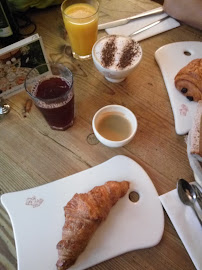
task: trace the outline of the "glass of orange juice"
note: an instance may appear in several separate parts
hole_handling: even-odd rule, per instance
[[[61,4],[61,9],[66,30],[68,34],[72,50],[73,57],[80,60],[87,59],[91,58],[92,48],[97,39],[98,24],[99,0],[66,0]]]

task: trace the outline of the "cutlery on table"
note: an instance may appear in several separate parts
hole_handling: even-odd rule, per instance
[[[9,113],[10,109],[10,105],[6,104],[3,104],[3,102],[1,98],[0,100],[0,115],[3,115]]]
[[[192,186],[186,180],[182,179],[180,179],[177,184],[177,189],[180,200],[186,205],[191,206],[195,213],[202,227],[202,220],[195,208],[196,198],[197,197],[195,192]]]
[[[162,7],[159,7],[159,8],[152,10],[141,13],[127,18],[121,19],[114,21],[98,25],[98,30],[102,30],[108,28],[110,28],[126,24],[132,20],[140,18],[145,17],[152,15],[163,13],[164,11]]]
[[[196,194],[197,201],[201,209],[202,209],[202,193],[199,188],[195,185],[192,185],[193,188]]]
[[[129,35],[131,37],[148,29],[156,25],[169,18],[170,18],[170,16],[166,16],[166,17],[160,19],[152,23],[147,25],[142,28],[141,28],[138,30],[134,32]]]

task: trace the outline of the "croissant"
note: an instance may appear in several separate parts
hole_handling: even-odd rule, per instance
[[[193,60],[187,65],[180,70],[175,77],[175,85],[177,89],[191,101],[197,101],[202,100],[202,59],[196,59],[194,60]]]
[[[125,181],[120,182],[112,181],[107,181],[104,185],[95,187],[87,193],[81,194],[75,194],[71,200],[67,204],[64,208],[65,216],[65,223],[63,229],[62,236],[62,240],[58,242],[57,246],[58,252],[58,260],[56,264],[58,270],[65,270],[74,264],[78,257],[83,251],[86,247],[93,234],[99,226],[101,222],[105,220],[112,206],[122,197],[126,194],[129,188],[129,182]]]

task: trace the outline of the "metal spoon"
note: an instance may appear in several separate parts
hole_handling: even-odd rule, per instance
[[[145,26],[146,27],[141,28],[138,30],[134,32],[129,35],[131,37],[144,31],[156,25],[169,18],[171,17],[169,16],[165,16],[167,17],[164,17],[152,23]]]
[[[5,103],[4,99],[2,98],[0,98],[0,115],[3,115],[9,113],[10,109],[10,105],[6,104]]]
[[[0,115],[3,115],[9,113],[10,109],[10,105],[6,104],[2,104],[4,105],[0,106]]]
[[[193,188],[195,192],[197,197],[197,201],[201,209],[202,209],[202,193],[198,187],[196,185],[192,185],[192,189]]]
[[[199,215],[195,208],[196,196],[196,194],[194,190],[190,184],[185,180],[184,179],[180,179],[177,184],[177,189],[180,200],[185,204],[191,206],[195,213],[202,227],[202,220]]]

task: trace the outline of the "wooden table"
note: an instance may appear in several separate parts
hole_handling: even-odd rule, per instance
[[[0,194],[22,190],[42,185],[89,168],[99,164],[117,155],[122,154],[131,158],[140,164],[146,171],[152,180],[159,194],[163,194],[175,188],[177,180],[182,177],[190,181],[195,181],[187,158],[185,138],[176,134],[174,126],[174,121],[170,103],[161,73],[154,57],[155,51],[162,46],[169,43],[181,41],[202,41],[201,32],[186,25],[150,38],[140,42],[144,52],[144,56],[139,66],[125,81],[119,84],[109,83],[95,68],[92,60],[81,62],[72,58],[68,44],[65,40],[65,34],[59,6],[44,9],[30,11],[31,18],[37,25],[37,32],[42,38],[50,61],[59,61],[71,69],[74,75],[74,81],[76,116],[74,126],[64,132],[52,131],[34,105],[26,118],[23,114],[24,106],[28,97],[25,91],[7,100],[12,109],[10,113],[0,120]],[[134,251],[117,257],[90,268],[94,270],[114,269],[118,270],[127,269],[161,269],[190,270],[195,268],[190,258],[176,232],[165,212],[165,230],[161,242],[156,246],[152,248]],[[138,121],[138,129],[134,141],[122,148],[112,149],[98,143],[93,134],[91,123],[94,114],[99,108],[109,104],[118,104],[126,106],[134,112]],[[102,0],[100,12],[100,23],[133,15],[160,6],[148,0],[129,0],[125,1],[113,0]],[[10,220],[2,206],[0,212],[0,270],[13,270],[17,268],[15,245]],[[99,37],[106,33],[103,31],[99,31]]]

